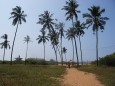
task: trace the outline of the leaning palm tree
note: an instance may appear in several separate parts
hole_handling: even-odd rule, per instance
[[[28,36],[24,37],[24,42],[27,43],[26,54],[25,60],[25,64],[26,66],[26,62],[28,50],[28,45],[31,41],[32,42],[30,37],[27,35]]]
[[[62,40],[63,42],[62,38],[64,37],[64,23],[60,22],[59,24],[56,24],[56,29],[60,30],[59,31],[60,40],[61,52],[61,56],[62,66],[63,64],[63,56],[62,52],[63,54],[62,45]]]
[[[67,20],[72,20],[73,23],[73,20],[74,16],[77,22],[78,17],[77,13],[80,13],[79,9],[78,11],[77,9],[79,5],[76,0],[68,0],[70,1],[66,1],[66,6],[63,6],[65,7],[61,9],[67,11],[65,15],[67,16],[66,19]]]
[[[98,6],[91,6],[91,8],[88,8],[89,13],[87,13],[83,14],[83,18],[87,18],[86,21],[86,25],[88,25],[88,27],[93,26],[92,28],[94,33],[95,31],[96,35],[96,53],[97,65],[98,67],[98,34],[99,28],[102,32],[104,29],[104,27],[106,23],[106,20],[110,19],[107,17],[102,17],[102,13],[106,12],[105,11],[105,9],[102,9]]]
[[[42,31],[43,30],[48,29],[50,31],[48,32],[54,31],[53,25],[56,24],[52,21],[55,19],[52,19],[53,14],[49,14],[51,13],[47,11],[44,11],[44,14],[39,15],[39,21],[36,23],[39,24],[43,25]]]
[[[10,64],[12,65],[12,58],[14,45],[15,41],[18,28],[19,24],[21,25],[23,20],[25,23],[26,21],[25,17],[28,15],[24,14],[24,10],[23,12],[20,6],[15,6],[17,7],[12,9],[10,20],[12,17],[13,20],[12,25],[15,25],[13,26],[17,25],[14,38],[11,52],[11,60]]]
[[[84,23],[80,23],[80,21],[78,21],[75,23],[75,27],[77,32],[76,34],[79,38],[80,47],[81,57],[81,64],[83,65],[82,53],[81,42],[80,36],[82,36],[86,33],[82,30],[85,28],[85,24]]]
[[[59,42],[59,33],[55,31],[51,32],[50,34],[48,34],[51,41],[51,43],[53,47],[55,53],[57,65],[58,65],[57,55],[57,51]]]
[[[63,52],[65,55],[65,59],[67,63],[66,52],[67,54],[67,50],[64,46],[63,48]]]
[[[3,65],[4,63],[5,53],[5,49],[7,49],[9,47],[10,50],[10,47],[8,39],[8,35],[6,34],[5,34],[2,36],[0,37],[4,39],[4,42],[0,43],[2,49],[3,48],[4,48],[3,59]]]
[[[42,35],[39,35],[37,39],[35,40],[38,40],[38,44],[42,42],[43,42],[44,50],[44,61],[45,59],[45,45],[46,41],[49,41],[48,36],[44,35],[47,33],[45,31],[41,31],[42,33]]]

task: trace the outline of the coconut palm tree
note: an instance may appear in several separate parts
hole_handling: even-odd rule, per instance
[[[77,32],[76,34],[79,38],[80,47],[81,57],[81,64],[83,65],[82,53],[81,42],[80,36],[82,36],[86,33],[82,30],[85,29],[85,24],[84,23],[80,23],[80,21],[78,21],[75,23],[75,27]]]
[[[72,20],[72,23],[73,21],[74,16],[77,22],[78,17],[77,13],[80,13],[79,9],[78,11],[77,9],[79,5],[76,0],[70,0],[66,1],[66,6],[65,6],[61,9],[67,11],[65,15],[67,16],[66,19],[67,20]]]
[[[6,34],[5,34],[2,36],[0,37],[4,39],[4,40],[1,44],[0,42],[1,48],[1,49],[4,48],[3,58],[3,62],[4,64],[5,53],[5,49],[7,49],[9,47],[10,50],[10,47],[8,39],[8,35]]]
[[[10,19],[13,19],[12,25],[15,25],[13,26],[17,25],[14,38],[11,52],[11,60],[10,64],[12,65],[12,58],[14,45],[15,41],[18,28],[19,24],[21,25],[23,20],[23,22],[27,22],[26,21],[25,17],[28,15],[24,14],[24,10],[23,12],[20,6],[16,6],[16,7],[12,9],[11,15]]]
[[[73,29],[71,28],[72,29],[68,29],[66,33],[66,37],[67,39],[72,41],[73,52],[73,56],[72,60],[74,63],[74,46],[73,39],[74,41],[73,37],[74,39]]]
[[[67,54],[67,50],[64,46],[63,48],[63,52],[65,55],[65,59],[67,63],[66,52]]]
[[[64,15],[68,16],[66,18],[66,22],[68,20],[72,20],[72,23],[74,29],[74,16],[76,21],[78,20],[78,15],[76,14],[81,12],[80,11],[76,9],[80,6],[79,5],[76,0],[69,0],[67,1],[66,2],[66,6],[65,6],[61,9],[66,11],[66,14]],[[73,47],[73,62],[74,60],[74,45]],[[72,41],[73,43],[73,39],[71,39]]]
[[[66,34],[68,39],[71,38],[74,40],[76,53],[77,61],[77,66],[79,66],[79,64],[78,53],[76,40],[76,35],[77,33],[76,28],[72,27],[69,29],[68,29]]]
[[[36,40],[38,40],[38,44],[42,42],[43,42],[44,50],[44,61],[45,59],[45,45],[46,41],[49,41],[48,36],[44,35],[46,34],[46,32],[42,30],[41,32],[42,34],[41,36],[40,34]]]
[[[28,50],[28,45],[31,41],[32,42],[30,37],[27,35],[28,36],[24,37],[24,42],[27,43],[26,54],[25,60],[25,64],[26,66],[26,62]]]
[[[54,31],[53,25],[56,24],[52,21],[55,19],[52,19],[53,14],[49,14],[51,13],[47,11],[44,11],[44,14],[39,15],[39,21],[36,23],[39,24],[43,25],[42,31],[43,30],[48,29],[50,31],[48,32]]]
[[[83,14],[83,18],[87,18],[86,21],[86,26],[87,24],[89,28],[91,25],[94,33],[95,31],[96,35],[96,53],[97,65],[98,67],[98,34],[99,28],[102,32],[104,29],[104,27],[106,23],[106,20],[110,19],[107,17],[102,17],[102,13],[106,12],[105,11],[105,9],[102,9],[98,6],[91,6],[91,8],[88,8],[89,13],[87,13]]]
[[[57,66],[58,64],[57,55],[57,51],[59,42],[59,33],[55,31],[51,32],[49,35],[49,39],[50,37],[51,43],[52,44],[56,57]]]
[[[61,54],[62,66],[63,64],[63,56],[62,52],[63,54],[62,45],[62,40],[63,42],[62,38],[64,37],[64,23],[60,22],[58,23],[60,24],[56,24],[56,29],[60,30],[59,31],[60,41],[61,50]]]

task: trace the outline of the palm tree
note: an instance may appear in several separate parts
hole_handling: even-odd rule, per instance
[[[73,20],[74,16],[77,22],[78,17],[77,13],[80,13],[79,9],[78,11],[77,9],[79,5],[76,0],[68,0],[70,1],[66,1],[66,6],[63,6],[65,7],[61,9],[67,11],[65,15],[67,16],[66,19],[67,20],[72,20],[73,23]]]
[[[56,24],[56,29],[60,30],[59,31],[60,40],[61,42],[60,41],[61,50],[61,54],[62,64],[63,66],[63,56],[62,51],[63,53],[62,46],[62,37],[64,37],[64,23],[60,22],[59,24]]]
[[[68,16],[66,18],[66,22],[68,20],[72,20],[72,23],[74,29],[74,16],[76,20],[77,23],[78,17],[77,13],[80,13],[80,11],[76,9],[80,6],[79,5],[76,0],[68,0],[70,1],[66,1],[66,6],[65,6],[61,9],[67,11],[65,15]],[[74,45],[73,47],[73,62],[74,60]],[[73,39],[71,39],[72,41],[73,43]]]
[[[51,13],[47,11],[44,11],[44,14],[39,15],[39,21],[36,23],[39,24],[43,25],[42,31],[43,30],[48,29],[50,31],[48,32],[54,31],[53,25],[56,24],[52,21],[55,19],[52,19],[53,14],[49,14]]]
[[[68,29],[66,33],[67,38],[66,36],[67,39],[72,41],[73,52],[73,56],[72,60],[74,63],[74,46],[73,42],[74,38],[73,40],[74,37],[73,30],[72,28],[70,29]]]
[[[78,53],[76,40],[76,35],[77,33],[76,28],[73,27],[69,29],[68,30],[66,34],[68,39],[71,38],[74,40],[76,53],[77,61],[77,66],[79,66],[79,64]]]
[[[81,64],[83,65],[82,53],[81,42],[80,36],[82,35],[82,36],[86,33],[82,30],[86,27],[85,26],[83,22],[81,25],[80,21],[77,21],[75,24],[75,26],[77,33],[76,35],[79,37],[80,48],[81,56]]]
[[[19,23],[21,25],[23,20],[25,23],[26,21],[25,17],[28,15],[24,14],[24,11],[22,11],[20,6],[16,6],[16,7],[12,9],[10,20],[12,17],[13,20],[12,25],[15,25],[13,26],[17,25],[14,38],[11,52],[11,60],[10,64],[12,65],[12,58],[14,45],[15,41],[18,28]]]
[[[94,33],[95,31],[96,33],[96,53],[97,65],[98,67],[98,30],[100,29],[102,32],[104,29],[104,27],[106,23],[106,20],[110,19],[107,17],[102,17],[102,13],[106,12],[105,11],[105,9],[102,9],[98,6],[91,6],[91,8],[88,8],[89,13],[87,13],[83,14],[83,18],[87,17],[85,18],[87,18],[86,21],[86,25],[88,25],[88,27],[93,26],[92,28]]]
[[[10,50],[10,47],[8,39],[8,35],[6,34],[5,34],[2,36],[0,37],[4,39],[4,42],[0,43],[1,47],[1,49],[4,48],[3,58],[3,62],[4,64],[5,53],[5,49],[7,49],[9,47]]]
[[[67,63],[66,52],[67,54],[67,50],[64,46],[63,48],[63,52],[65,55],[65,59]]]
[[[26,66],[26,62],[28,50],[28,43],[30,42],[32,42],[30,37],[27,35],[28,36],[24,37],[24,42],[26,42],[27,43],[26,54],[25,60],[25,64]]]
[[[44,35],[47,33],[45,31],[41,31],[42,35],[39,35],[37,39],[35,40],[38,40],[38,44],[42,42],[43,42],[44,50],[44,61],[45,59],[45,45],[46,41],[49,41],[48,36]]]
[[[51,32],[49,35],[49,39],[50,37],[51,43],[52,44],[56,57],[57,66],[58,64],[57,55],[57,51],[59,42],[59,33],[55,31]]]

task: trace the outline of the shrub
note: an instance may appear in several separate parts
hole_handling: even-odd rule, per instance
[[[43,65],[47,65],[47,63],[44,59],[38,58],[29,58],[27,59],[26,60],[27,64],[34,64]]]
[[[100,65],[115,66],[115,53],[108,55],[104,57],[99,60]]]

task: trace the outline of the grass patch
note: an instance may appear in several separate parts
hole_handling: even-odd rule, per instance
[[[14,65],[10,66],[11,65],[7,65],[3,64],[5,65],[0,64],[0,86],[60,86],[60,84],[58,80],[56,78],[60,77],[61,75],[65,73],[65,69],[64,67],[52,66],[37,66],[33,65],[35,66],[29,65],[16,65],[18,64]]]
[[[115,67],[109,67],[103,66],[103,67],[89,66],[83,66],[78,68],[79,70],[87,72],[96,74],[97,75],[97,79],[103,83],[101,84],[104,84],[106,86],[115,86]]]

